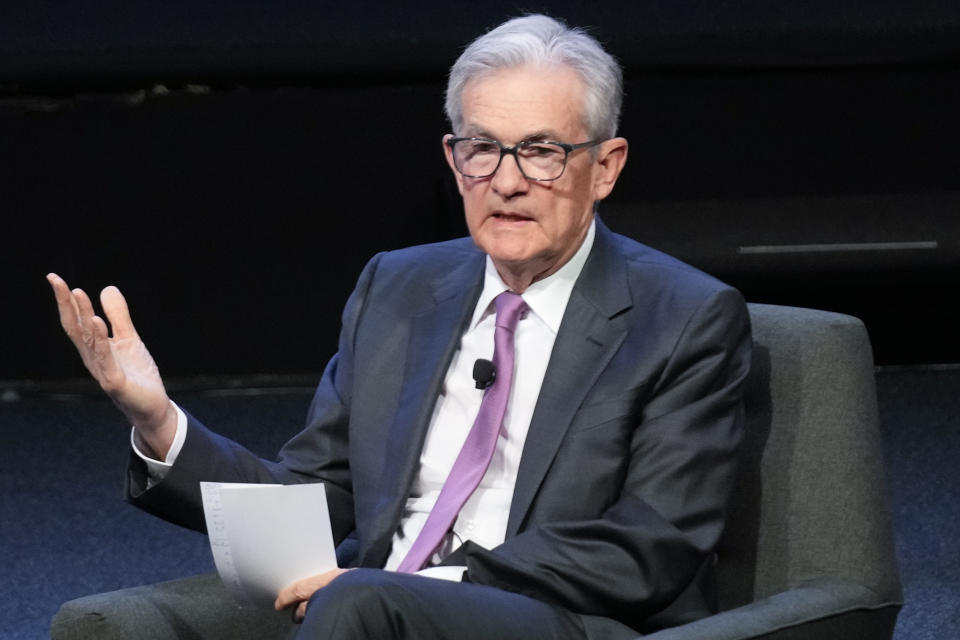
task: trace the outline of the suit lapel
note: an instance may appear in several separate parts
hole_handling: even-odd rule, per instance
[[[594,246],[571,294],[554,346],[524,446],[506,531],[508,537],[518,533],[530,509],[539,488],[583,400],[622,343],[627,333],[626,323],[622,321],[622,312],[632,305],[623,256],[616,247],[614,235],[598,221]]]
[[[458,346],[463,329],[471,316],[483,283],[483,254],[478,252],[476,258],[469,260],[437,281],[432,290],[432,300],[412,318],[403,374],[404,383],[400,391],[397,409],[387,434],[387,463],[381,478],[376,519],[372,530],[376,532],[369,554],[376,564],[385,561],[393,535],[401,516],[419,460],[430,419],[451,359]]]

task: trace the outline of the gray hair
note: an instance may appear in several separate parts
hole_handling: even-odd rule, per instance
[[[531,64],[563,64],[577,72],[584,81],[585,95],[582,115],[583,123],[591,139],[610,138],[616,135],[623,94],[621,68],[615,59],[591,36],[581,29],[567,27],[564,23],[543,15],[529,15],[511,19],[473,41],[450,69],[446,94],[445,109],[454,131],[459,133],[463,125],[462,104],[462,93],[468,81],[501,69]]]

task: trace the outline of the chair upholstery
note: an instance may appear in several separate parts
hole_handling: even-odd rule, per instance
[[[216,572],[92,595],[69,601],[62,606],[52,620],[50,631],[51,640],[262,640],[287,638],[293,626],[289,612],[276,613],[241,602],[224,586]]]
[[[891,637],[902,596],[895,559],[883,477],[871,347],[863,324],[854,317],[808,309],[750,304],[754,341],[753,368],[746,391],[747,432],[739,481],[718,555],[719,615],[645,636],[643,640],[742,640],[752,638],[776,640],[880,640]],[[130,637],[131,610],[139,623],[150,619],[150,639],[177,636],[232,639],[282,637],[290,620],[266,619],[235,604],[213,575],[87,597],[64,605],[52,624],[53,639]],[[221,616],[230,619],[227,625],[214,621]],[[190,606],[205,598],[201,607]]]
[[[858,319],[840,314],[792,307],[750,304],[754,343],[753,367],[746,391],[747,434],[738,484],[718,555],[719,615],[644,637],[651,640],[738,640],[752,638],[838,640],[891,638],[902,595],[895,558],[882,466],[872,353],[866,330]]]

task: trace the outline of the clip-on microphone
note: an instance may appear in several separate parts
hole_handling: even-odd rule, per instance
[[[496,376],[496,372],[493,364],[490,360],[482,359],[477,359],[474,364],[473,371],[473,377],[475,381],[477,389],[485,389],[493,384]]]

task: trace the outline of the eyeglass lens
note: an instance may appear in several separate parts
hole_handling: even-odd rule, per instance
[[[554,180],[563,173],[567,155],[564,147],[548,142],[527,142],[517,145],[515,156],[522,172],[528,178],[540,180]],[[460,172],[469,177],[488,177],[496,171],[501,160],[501,146],[494,141],[484,140],[460,140],[453,145],[453,153],[456,166]]]

